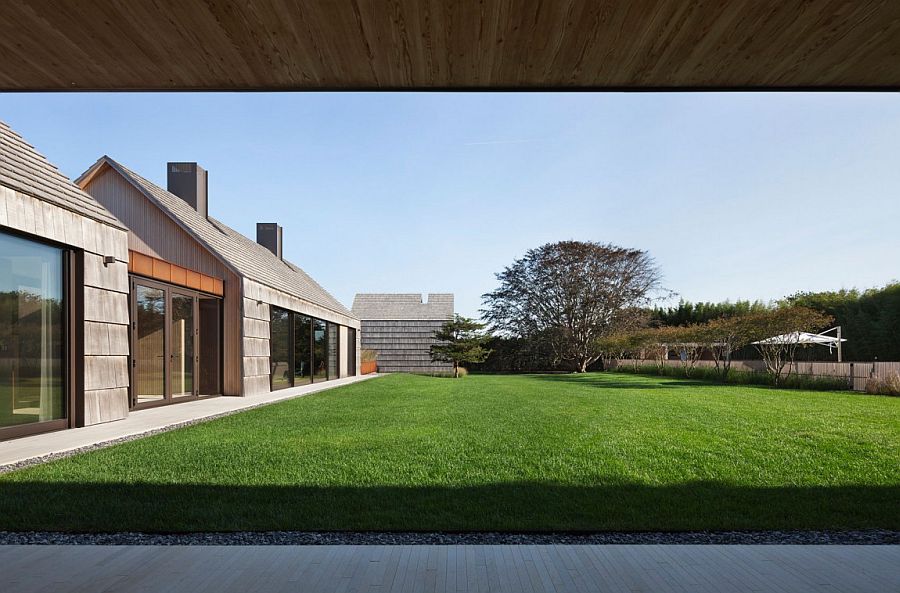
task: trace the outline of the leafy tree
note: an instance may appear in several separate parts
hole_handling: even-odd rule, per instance
[[[490,338],[483,333],[485,325],[474,320],[458,315],[444,323],[440,329],[435,332],[434,337],[439,343],[431,346],[430,353],[433,361],[452,362],[454,369],[454,377],[459,378],[459,367],[461,363],[479,363],[484,361],[491,352],[485,346]]]
[[[715,369],[721,381],[726,382],[730,371],[733,354],[749,344],[755,337],[753,326],[744,315],[729,317],[724,317],[712,320],[700,328],[702,339],[715,364]]]
[[[530,339],[535,338],[546,340],[557,362],[563,361],[570,364],[579,372],[583,372],[602,355],[597,340],[624,327],[633,326],[641,308],[649,305],[652,292],[659,288],[659,272],[652,258],[645,251],[592,242],[564,241],[544,245],[530,251],[496,276],[501,286],[482,297],[485,305],[482,313],[493,329],[507,336]]]
[[[672,349],[678,353],[685,376],[691,376],[693,370],[702,356],[707,344],[704,325],[696,324],[691,325],[660,328],[658,331],[662,346],[668,351]]]
[[[768,311],[748,315],[743,318],[749,336],[755,341],[754,345],[761,356],[767,370],[772,376],[776,387],[784,375],[784,370],[787,366],[787,375],[791,372],[798,348],[802,347],[801,332],[814,332],[823,329],[833,321],[832,317],[806,307],[794,306],[784,306]]]

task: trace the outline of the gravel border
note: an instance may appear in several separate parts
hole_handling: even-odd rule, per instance
[[[900,531],[886,530],[855,530],[851,531],[801,531],[647,532],[557,533],[515,533],[481,532],[454,533],[442,532],[315,532],[291,531],[259,532],[217,532],[178,534],[160,534],[133,532],[109,533],[14,532],[0,531],[0,545],[151,545],[158,546],[181,545],[461,545],[482,545],[573,544],[577,545],[622,544],[765,545],[779,544],[802,545],[900,545]]]

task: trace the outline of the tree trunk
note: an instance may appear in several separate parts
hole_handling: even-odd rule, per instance
[[[459,377],[459,373],[458,371],[459,367],[458,362],[454,361],[454,378],[458,378]]]

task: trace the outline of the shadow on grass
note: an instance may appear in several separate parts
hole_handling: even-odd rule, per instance
[[[553,531],[597,531],[900,528],[900,486],[877,486],[750,488],[707,482],[655,487],[637,484],[578,486],[533,482],[491,484],[468,487],[384,487],[232,486],[139,483],[119,484],[11,481],[15,474],[0,482],[0,530],[117,531],[173,532],[267,530]]]
[[[533,379],[558,383],[569,383],[600,388],[624,390],[642,390],[684,388],[707,388],[722,387],[722,384],[697,380],[666,377],[636,375],[628,374],[635,379],[632,381],[620,379],[620,376],[602,375],[590,375],[568,374],[566,375],[528,375]]]

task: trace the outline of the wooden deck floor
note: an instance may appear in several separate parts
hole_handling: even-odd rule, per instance
[[[10,546],[0,547],[0,591],[7,593],[50,591],[57,593],[83,591],[224,593],[253,591],[352,592],[545,592],[671,592],[697,591],[718,593],[752,591],[790,592],[839,591],[900,593],[900,546],[725,546],[651,545],[571,546],[374,546]]]

